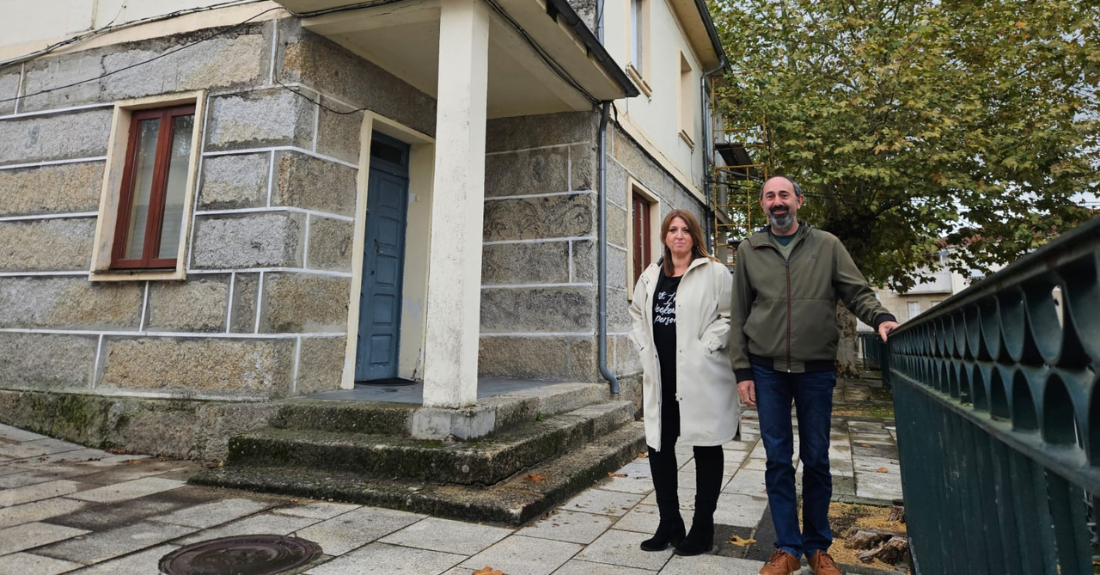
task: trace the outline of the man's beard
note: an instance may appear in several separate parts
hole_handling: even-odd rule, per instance
[[[778,214],[771,212],[768,213],[768,219],[773,229],[780,231],[784,231],[790,229],[793,225],[795,216],[788,210],[784,213]]]

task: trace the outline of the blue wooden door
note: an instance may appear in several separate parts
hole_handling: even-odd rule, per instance
[[[369,381],[397,377],[402,295],[402,284],[408,197],[408,146],[376,133],[372,137],[367,209],[366,234],[363,257],[363,278],[360,295],[360,314],[355,377],[356,381]]]

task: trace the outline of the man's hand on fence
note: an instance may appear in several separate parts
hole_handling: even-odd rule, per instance
[[[739,397],[742,403],[749,406],[756,406],[754,380],[744,380],[737,383]]]
[[[888,335],[891,331],[899,326],[899,323],[892,321],[887,320],[880,323],[878,327],[878,331],[881,338],[883,342],[886,342],[888,338]]]

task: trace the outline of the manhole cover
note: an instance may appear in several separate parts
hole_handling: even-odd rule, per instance
[[[305,565],[322,551],[316,543],[300,538],[275,535],[249,535],[221,538],[202,542],[180,548],[162,558],[159,565],[161,573],[168,575],[274,575]]]

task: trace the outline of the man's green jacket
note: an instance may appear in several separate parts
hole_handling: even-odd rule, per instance
[[[786,259],[766,226],[738,246],[732,300],[729,353],[737,381],[753,380],[751,365],[756,365],[780,371],[796,373],[834,370],[839,337],[836,304],[838,297],[861,321],[876,328],[883,320],[897,321],[880,303],[843,245],[834,235],[800,222]]]

